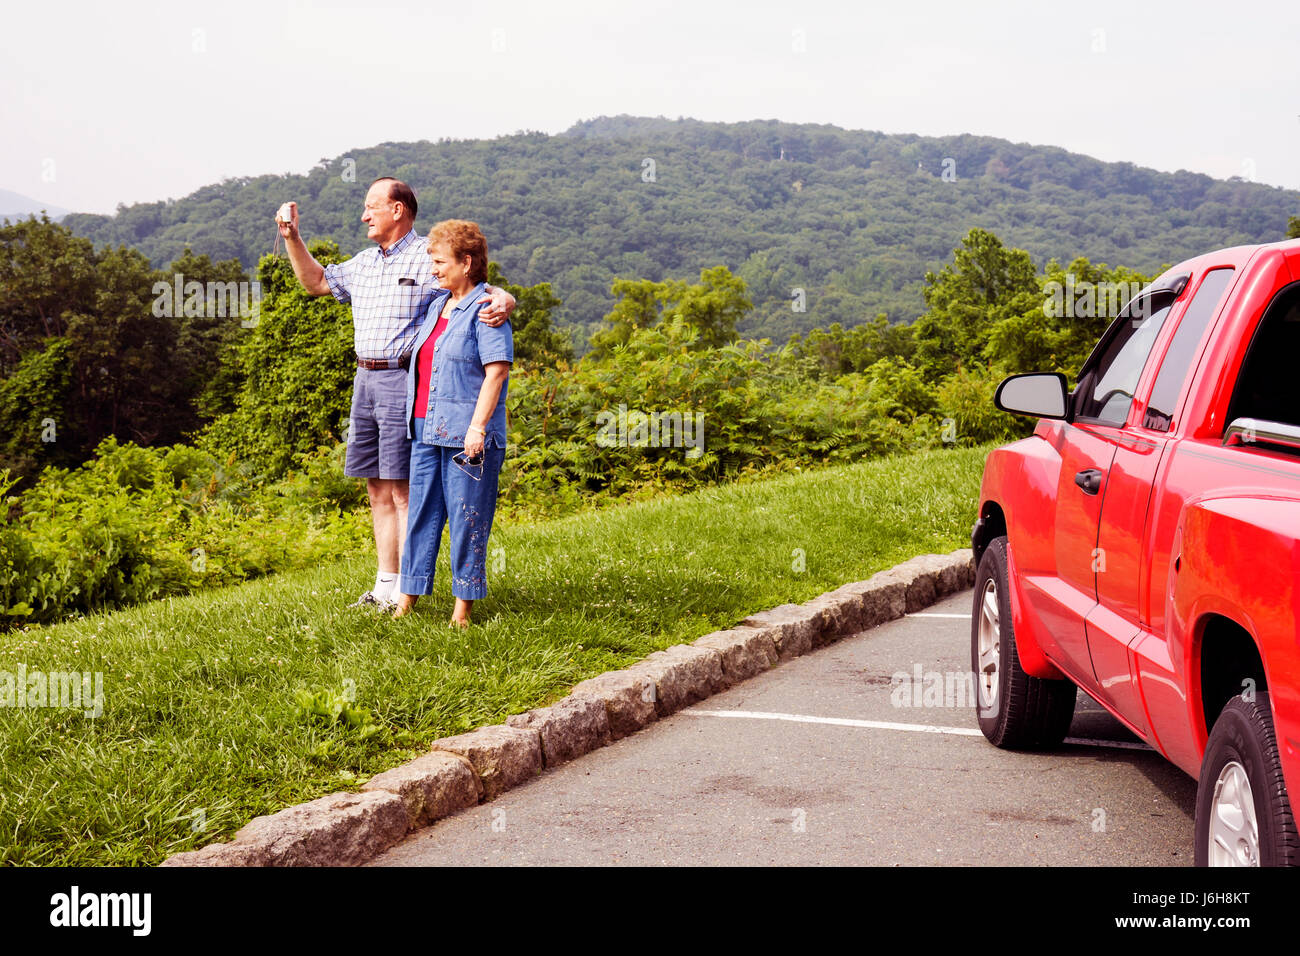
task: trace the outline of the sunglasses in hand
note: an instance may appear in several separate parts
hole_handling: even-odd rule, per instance
[[[483,472],[483,453],[473,456],[467,456],[463,450],[452,456],[452,462],[463,472],[476,481],[481,479]]]

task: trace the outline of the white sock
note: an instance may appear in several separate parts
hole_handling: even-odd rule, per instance
[[[372,593],[380,600],[397,600],[398,586],[400,578],[397,572],[377,572],[375,584]]]

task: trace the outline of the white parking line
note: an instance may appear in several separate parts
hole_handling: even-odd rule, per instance
[[[678,712],[685,715],[732,718],[778,720],[802,723],[824,724],[865,728],[982,737],[983,733],[979,729],[934,725],[924,725],[842,718],[834,718],[773,712],[721,711],[692,708]],[[1063,742],[1071,745],[1152,751],[1148,745],[1140,742],[1102,740],[1068,737]]]
[[[909,617],[934,618],[955,619],[970,620],[971,614],[965,614],[944,613],[932,612],[918,612],[905,615]]]

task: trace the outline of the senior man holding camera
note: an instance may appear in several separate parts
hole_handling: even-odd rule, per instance
[[[307,294],[330,295],[352,307],[357,363],[348,431],[345,475],[366,478],[378,561],[374,588],[362,594],[356,605],[391,609],[396,606],[401,550],[406,535],[411,440],[407,437],[406,404],[407,375],[413,344],[439,287],[432,274],[427,244],[413,228],[418,206],[414,191],[404,182],[384,176],[370,185],[361,218],[377,248],[363,251],[347,261],[322,267],[309,253],[300,234],[297,203],[286,203],[276,218],[294,272]],[[488,287],[489,299],[477,319],[495,328],[505,322],[517,302],[507,291]]]

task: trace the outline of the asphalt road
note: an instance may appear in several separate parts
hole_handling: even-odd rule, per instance
[[[485,804],[436,823],[376,859],[371,865],[1024,865],[1191,866],[1195,782],[1131,736],[1082,693],[1069,739],[1053,753],[1000,752],[981,736],[960,677],[969,671],[969,590],[915,615],[878,627],[778,667],[627,738],[552,771]]]

